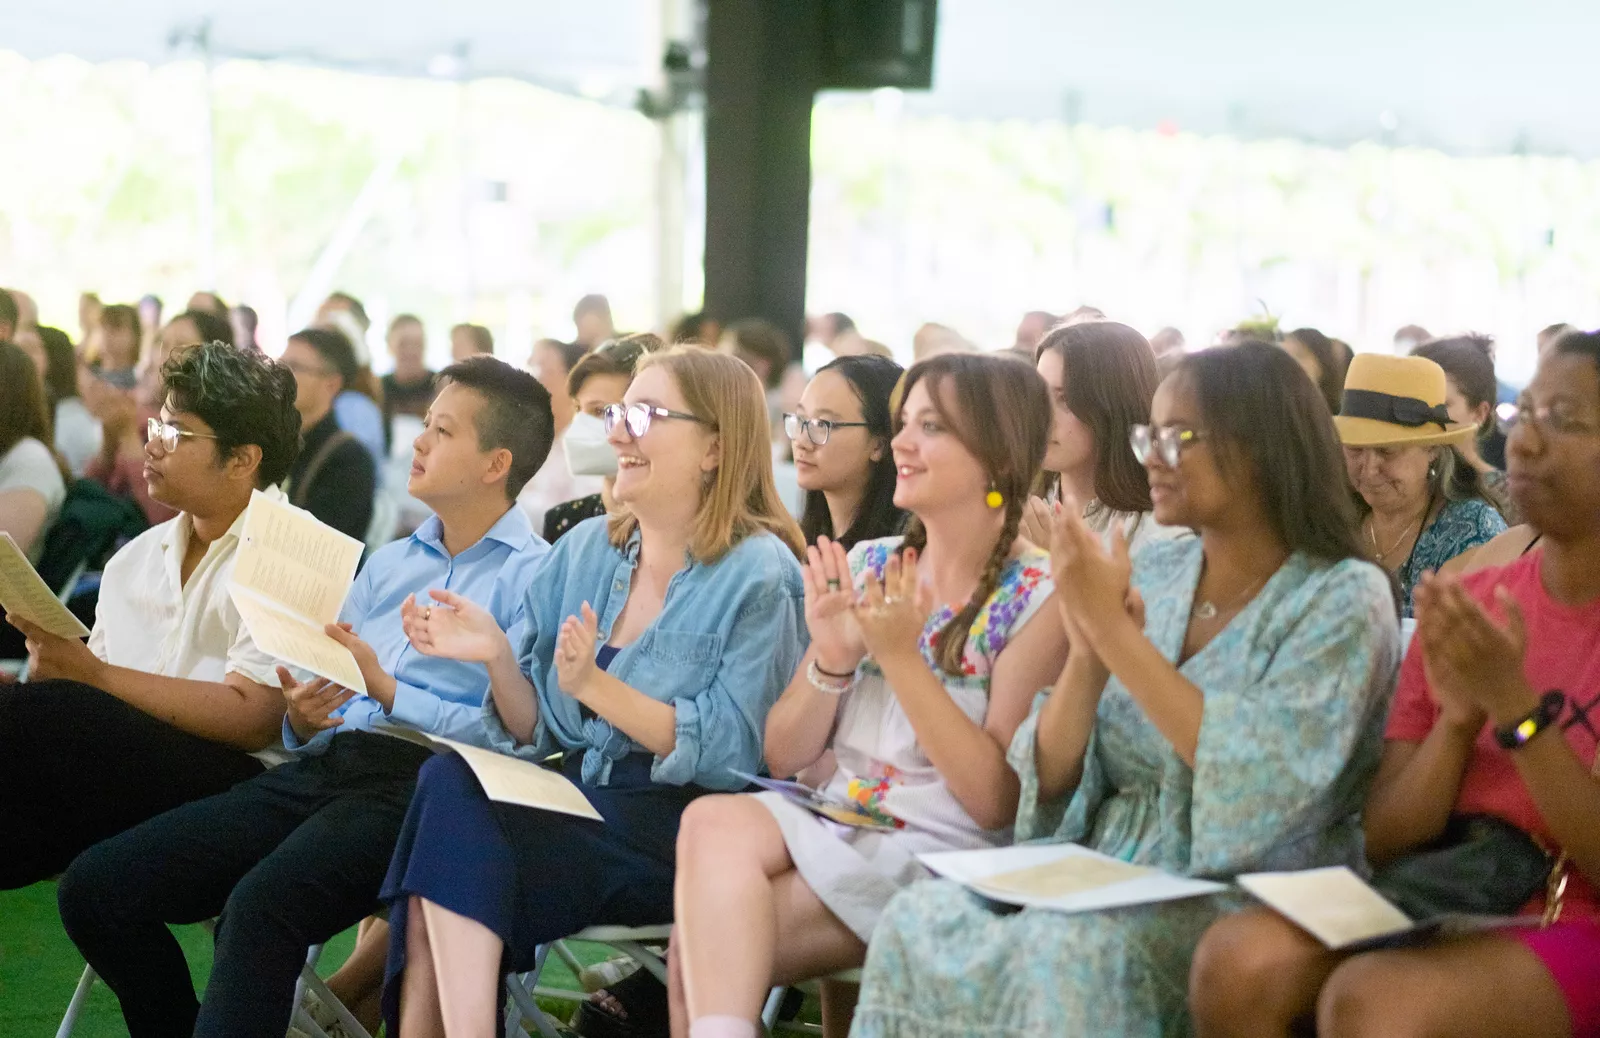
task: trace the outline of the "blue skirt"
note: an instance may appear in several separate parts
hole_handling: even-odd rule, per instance
[[[489,801],[469,767],[456,754],[444,754],[425,762],[380,895],[390,907],[391,938],[383,1001],[390,1034],[398,1034],[400,980],[406,965],[407,915],[410,897],[420,897],[483,924],[503,940],[502,975],[531,970],[537,947],[595,925],[648,926],[672,922],[676,838],[683,809],[707,790],[694,786],[665,786],[650,781],[651,755],[635,754],[614,763],[607,787],[583,786],[579,779],[582,755],[569,754],[561,770],[581,788],[606,822]]]

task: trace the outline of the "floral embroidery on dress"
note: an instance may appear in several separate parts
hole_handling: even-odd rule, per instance
[[[1048,552],[1030,547],[1005,565],[995,592],[974,620],[962,662],[963,677],[987,677],[994,658],[1002,651],[1017,628],[1016,621],[1027,608],[1038,585],[1050,579]],[[881,581],[887,563],[898,547],[899,541],[891,539],[861,545],[862,563],[854,581],[858,592],[864,588],[866,574],[870,572]],[[935,638],[957,611],[945,604],[934,611],[925,625],[920,640],[920,647],[925,660],[936,673],[941,673],[934,651]]]
[[[859,776],[851,779],[847,788],[847,798],[876,821],[904,829],[904,821],[893,816],[883,809],[883,800],[902,772],[892,765],[880,762],[873,768],[874,774],[870,776]]]

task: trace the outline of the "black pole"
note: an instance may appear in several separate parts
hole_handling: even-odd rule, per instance
[[[709,315],[723,323],[747,317],[765,317],[787,333],[796,347],[803,341],[809,217],[811,116],[815,93],[822,83],[824,5],[808,0],[710,0],[707,14],[705,308]]]

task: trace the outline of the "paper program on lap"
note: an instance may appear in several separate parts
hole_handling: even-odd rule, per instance
[[[1065,912],[1085,912],[1208,895],[1227,889],[1223,884],[1171,874],[1158,869],[1131,864],[1074,844],[1028,844],[992,849],[927,853],[918,856],[931,871],[959,882],[985,897],[1006,903]]]
[[[366,686],[352,653],[324,632],[325,626],[336,622],[355,575],[364,544],[314,519],[309,513],[255,491],[248,508],[228,592],[257,647],[268,654],[366,695]]]

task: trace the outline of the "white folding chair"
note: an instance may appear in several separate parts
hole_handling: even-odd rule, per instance
[[[81,1014],[97,976],[92,967],[86,965],[65,1013],[56,1033],[56,1038],[70,1038]]]

